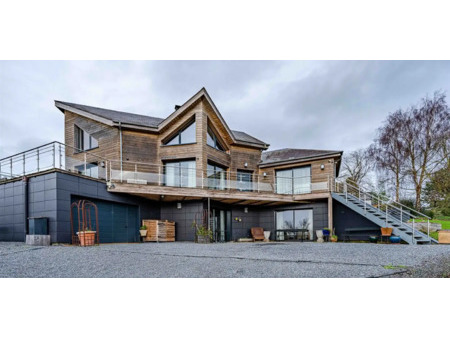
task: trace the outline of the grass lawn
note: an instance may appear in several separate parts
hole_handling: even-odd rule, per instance
[[[442,225],[442,230],[446,229],[450,230],[450,217],[442,217],[442,218],[430,220],[430,223],[438,223]],[[435,239],[438,240],[438,232],[430,232],[430,236]],[[420,222],[426,222],[426,220],[417,220]]]

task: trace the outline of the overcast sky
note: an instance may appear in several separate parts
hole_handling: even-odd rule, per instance
[[[128,62],[79,61],[0,61],[0,158],[55,140],[63,142],[63,115],[54,105],[54,99],[164,118],[173,112],[174,105],[183,103],[201,88],[205,87],[231,129],[244,131],[270,144],[270,150],[288,147],[293,148],[324,149],[349,151],[369,145],[374,137],[376,129],[386,117],[389,112],[418,102],[420,98],[437,90],[448,92],[450,83],[450,62],[396,61],[195,61]]]

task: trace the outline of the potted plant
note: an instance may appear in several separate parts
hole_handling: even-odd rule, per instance
[[[337,235],[333,235],[330,237],[330,241],[333,242],[337,242],[338,240],[338,236]]]
[[[85,228],[85,230],[81,231],[80,231],[77,233],[80,243],[81,246],[92,246],[96,243],[95,242],[96,231],[95,231],[90,228]]]
[[[200,225],[195,222],[193,222],[192,227],[195,228],[195,234],[196,242],[199,243],[208,244],[206,243],[211,243],[213,235],[212,231],[205,225]]]
[[[139,230],[140,232],[140,236],[142,237],[146,237],[147,235],[147,227],[146,225],[142,225]]]

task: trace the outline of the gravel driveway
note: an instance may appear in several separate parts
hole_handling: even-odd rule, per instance
[[[23,243],[0,242],[0,277],[386,277],[401,276],[423,265],[425,261],[449,261],[450,253],[450,246],[440,245],[396,245],[353,243],[251,243],[199,244],[182,242],[166,243],[113,244],[85,248],[61,245],[56,245],[49,247],[37,247],[27,246]]]

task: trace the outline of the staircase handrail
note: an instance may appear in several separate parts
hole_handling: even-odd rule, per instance
[[[402,212],[406,209],[413,212],[418,215],[428,220],[431,220],[432,218],[420,212],[401,203],[396,201],[391,201],[391,199],[385,196],[383,196],[379,194],[375,194],[372,192],[370,192],[360,186],[354,185],[347,182],[348,179],[343,179],[343,182],[339,182],[338,180],[335,180],[339,183],[343,183],[346,185],[358,190],[362,193],[366,195],[369,195],[374,197],[395,209],[401,212]],[[393,205],[394,203],[400,206],[400,207]],[[359,196],[354,196],[359,198],[360,200]]]

